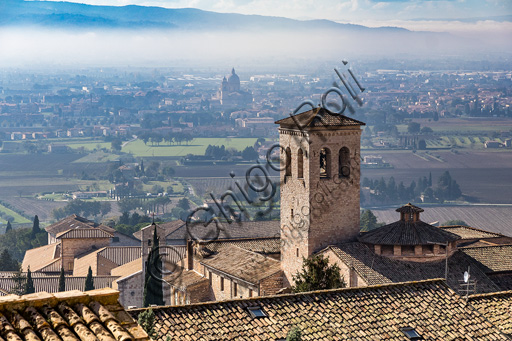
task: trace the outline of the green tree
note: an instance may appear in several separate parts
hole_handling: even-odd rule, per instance
[[[420,124],[416,122],[410,122],[408,125],[408,132],[411,133],[419,133],[420,131]]]
[[[40,231],[41,233],[38,215],[35,215],[34,219],[33,220],[33,224],[32,228],[31,235],[32,238],[36,236]]]
[[[461,220],[448,220],[442,225],[445,226],[454,226],[456,225],[469,226],[465,221]]]
[[[377,221],[377,217],[375,216],[371,210],[364,210],[362,214],[361,213],[360,224],[360,230],[363,232],[367,232],[380,226],[382,226],[382,223],[378,223]]]
[[[138,316],[138,323],[144,330],[148,335],[150,339],[155,340],[158,338],[158,332],[155,327],[155,315],[152,309],[150,309],[152,308],[145,310],[141,313]]]
[[[190,205],[188,200],[187,198],[183,198],[179,200],[177,206],[178,207],[184,210],[188,210],[190,209]]]
[[[27,275],[26,280],[25,288],[24,290],[24,294],[28,294],[35,293],[35,289],[31,273],[30,267],[28,267]]]
[[[7,249],[4,249],[0,255],[0,271],[14,271],[18,270],[19,266],[18,262],[14,259],[11,256]]]
[[[17,271],[12,277],[12,279],[14,283],[14,285],[11,291],[12,294],[21,295],[25,293],[27,278],[21,271],[21,267],[19,267]]]
[[[95,289],[93,280],[93,276],[91,266],[90,267],[89,265],[88,272],[85,282],[85,286],[84,291],[88,291],[93,290]]]
[[[317,255],[306,259],[303,256],[303,263],[301,271],[294,275],[293,278],[295,284],[292,289],[297,293],[317,290],[332,289],[345,287],[345,282],[340,273],[340,269],[337,264],[329,265],[329,259],[321,255]]]
[[[157,305],[163,305],[164,303],[163,299],[162,278],[162,261],[159,252],[159,238],[156,231],[156,224],[154,229],[152,246],[147,258],[145,269],[146,269],[145,276],[144,296],[143,301],[144,307],[148,307],[152,304]]]
[[[288,333],[286,339],[286,341],[301,341],[302,339],[301,334],[301,330],[298,326],[294,326]]]
[[[65,268],[61,267],[60,276],[59,278],[58,291],[61,292],[65,291],[65,276],[64,269]]]
[[[7,223],[5,233],[6,233],[12,230],[12,226],[10,220],[8,220]]]
[[[249,146],[242,151],[242,158],[245,160],[249,161],[253,161],[258,159],[258,154],[253,147]]]
[[[111,144],[111,148],[112,150],[117,152],[121,151],[122,147],[122,141],[118,138],[116,138],[112,140]]]

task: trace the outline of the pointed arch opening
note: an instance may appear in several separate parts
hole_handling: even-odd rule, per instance
[[[330,178],[331,160],[331,153],[329,149],[324,147],[320,151],[319,159],[320,173],[320,178]]]
[[[304,176],[303,164],[304,154],[302,148],[299,148],[297,154],[297,167],[298,175],[297,173],[298,178],[302,179]]]
[[[290,147],[287,147],[285,151],[286,157],[286,163],[285,172],[285,176],[291,176],[292,174],[292,166],[291,155],[291,151]]]
[[[348,148],[346,147],[342,147],[339,152],[339,169],[338,173],[340,178],[346,178],[350,177],[351,169],[350,152]]]

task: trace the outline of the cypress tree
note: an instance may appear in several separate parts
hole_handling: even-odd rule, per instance
[[[156,231],[156,225],[153,224],[154,228],[153,241],[151,250],[150,250],[146,264],[145,281],[143,302],[145,307],[146,307],[152,304],[157,305],[164,305],[162,283],[162,276],[161,272],[162,268],[162,262],[159,253],[159,238]]]
[[[33,222],[33,226],[32,228],[31,235],[32,239],[34,237],[40,232],[39,221],[38,215],[35,215]]]
[[[6,233],[12,230],[12,226],[10,221],[7,221],[7,224],[5,232]]]
[[[93,278],[91,266],[89,266],[88,273],[85,282],[85,286],[84,291],[94,290],[95,289],[94,286]]]
[[[64,269],[65,268],[61,267],[60,277],[59,278],[59,282],[58,291],[60,292],[65,291],[65,276]]]
[[[30,267],[29,266],[27,273],[27,279],[25,287],[24,294],[28,294],[35,293],[35,289],[32,278],[31,273]]]
[[[4,249],[0,256],[0,271],[14,271],[18,270],[18,265],[17,261],[13,259],[7,249]]]

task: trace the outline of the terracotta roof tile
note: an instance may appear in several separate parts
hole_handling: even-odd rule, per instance
[[[45,230],[50,233],[54,235],[66,231],[70,229],[79,228],[98,228],[110,233],[114,233],[115,231],[113,228],[100,224],[95,223],[95,222],[78,216],[74,214],[72,215],[60,220],[57,222],[46,227]]]
[[[185,222],[180,219],[174,221],[156,224],[158,227],[162,228],[165,232],[165,236],[175,231],[185,225]],[[134,237],[139,240],[142,238],[142,234],[141,230],[134,232],[133,235]]]
[[[449,232],[457,235],[461,237],[461,239],[477,239],[492,238],[503,237],[503,235],[486,231],[471,227],[459,225],[455,226],[440,226],[439,228]]]
[[[233,246],[237,246],[241,248],[246,250],[264,254],[271,254],[280,253],[280,238],[242,238],[238,239],[218,240],[208,242],[203,242],[199,243],[199,247],[202,256],[207,256],[217,252],[227,247]]]
[[[213,231],[215,235],[213,239],[217,240],[247,238],[272,238],[280,236],[280,221],[262,221],[240,222],[234,222],[230,224],[226,223],[219,224],[218,235],[214,223],[207,226],[204,231],[199,230],[202,225],[196,225],[191,229],[196,235],[196,239],[201,239],[201,236],[207,235]],[[184,225],[168,235],[166,236],[167,240],[183,240],[190,239],[186,226]]]
[[[208,279],[202,276],[194,271],[186,271],[181,267],[179,270],[168,276],[163,278],[165,281],[171,284],[176,288],[183,290],[188,287],[195,284],[200,283],[198,282],[208,281]]]
[[[396,212],[405,213],[420,213],[425,211],[421,208],[410,203],[407,204],[395,210]]]
[[[32,273],[32,276],[36,292],[45,292],[56,293],[58,290],[59,276],[47,276],[49,275],[40,276],[36,273]],[[80,277],[66,276],[65,279],[65,284],[66,290],[83,290],[85,287],[85,276]],[[93,276],[94,285],[96,289],[111,287],[113,281],[119,277],[113,276]],[[0,289],[11,292],[16,288],[17,282],[11,277],[0,278]]]
[[[93,238],[111,238],[114,236],[113,233],[107,232],[101,229],[97,228],[75,228],[65,231],[61,232],[56,235],[56,239],[72,239]]]
[[[416,280],[423,280],[444,277],[445,269],[445,260],[441,260],[429,262],[410,262],[397,260],[382,256],[377,255],[363,244],[355,242],[356,243],[346,243],[335,246],[328,247],[342,261],[349,266],[353,266],[358,275],[369,285]],[[461,251],[456,251],[448,260],[448,285],[455,290],[459,290],[459,284],[463,277],[464,273],[470,265],[471,269],[472,278],[477,280],[477,288],[478,292],[492,292],[500,289],[481,269],[478,263],[473,259]]]
[[[425,281],[356,288],[329,290],[306,293],[283,295],[217,302],[193,304],[185,306],[153,308],[156,318],[155,326],[160,333],[159,340],[171,339],[182,340],[233,340],[270,340],[285,339],[289,330],[296,325],[302,330],[302,340],[407,340],[401,329],[405,327],[413,327],[423,339],[434,340],[460,339],[489,340],[507,340],[507,338],[481,314],[450,289],[440,280]],[[260,308],[266,316],[258,318],[253,318],[246,307]],[[142,309],[128,311],[135,317],[143,311]]]
[[[60,243],[55,243],[53,244],[45,245],[37,248],[31,249],[26,251],[22,264],[22,270],[27,271],[29,266],[33,272],[41,269],[56,261],[55,260],[60,256]]]
[[[379,245],[426,245],[430,242],[437,243],[442,243],[451,242],[460,239],[459,236],[421,221],[415,221],[417,222],[399,220],[393,223],[385,225],[364,233],[359,236],[358,240],[364,243]]]
[[[471,247],[461,248],[460,250],[480,264],[487,273],[493,272],[512,271],[512,245],[492,245],[494,246],[475,247]]]
[[[512,310],[512,291],[505,291],[503,292],[499,292],[486,294],[470,295],[469,300],[470,304],[478,310],[483,316],[487,318],[490,323],[498,327],[504,334],[512,335],[512,314],[510,313]]]
[[[346,126],[360,126],[365,125],[365,123],[346,116],[333,113],[323,108],[317,108],[289,117],[274,122],[282,127],[289,127],[297,129],[300,127],[304,128],[315,127],[327,127],[331,126],[335,127]]]
[[[86,293],[75,291],[60,293],[53,295],[44,292],[40,293],[22,296],[11,295],[0,299],[0,337],[4,338],[9,341],[56,341],[60,340],[67,341],[91,341],[95,340],[106,341],[126,341],[149,340],[146,333],[142,329],[124,310],[118,302],[118,292],[111,289],[92,290]]]
[[[279,261],[241,248],[236,246],[231,246],[225,248],[219,253],[211,257],[203,259],[201,262],[205,267],[217,270],[229,275],[243,280],[253,284],[258,284],[259,281],[277,272],[281,271],[281,265]]]

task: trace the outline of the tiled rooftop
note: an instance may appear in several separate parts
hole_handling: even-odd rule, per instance
[[[297,326],[302,329],[302,340],[407,340],[401,328],[413,327],[424,340],[507,340],[507,338],[481,314],[450,289],[440,280],[424,281],[358,288],[340,289],[226,301],[194,304],[183,306],[153,308],[156,316],[156,327],[160,335],[159,340],[163,341],[168,337],[173,340],[277,340],[284,339],[291,328]],[[266,315],[262,317],[254,317],[248,312],[248,307],[259,308]],[[143,309],[128,311],[135,318]]]
[[[97,228],[74,228],[57,234],[56,237],[58,239],[72,239],[93,238],[111,238],[114,236],[113,233],[107,232],[101,229]]]
[[[460,239],[459,236],[421,221],[408,221],[400,220],[393,223],[382,226],[360,235],[359,241],[366,243],[378,245],[426,245],[432,243],[442,243],[451,242]]]
[[[104,225],[95,223],[95,222],[78,216],[74,214],[72,215],[60,220],[57,222],[46,227],[45,229],[46,231],[55,235],[62,232],[66,231],[70,229],[79,228],[98,228],[110,233],[114,233],[114,229]]]
[[[111,289],[101,289],[86,292],[70,291],[54,294],[44,292],[22,296],[11,295],[0,297],[0,337],[8,341],[19,341],[23,340],[30,341],[55,341],[59,340],[72,341],[125,341],[148,340],[147,334],[141,328],[130,316],[118,302],[118,292]]]
[[[233,246],[237,246],[243,249],[259,253],[266,254],[271,254],[280,253],[280,238],[240,238],[242,239],[220,240],[200,243],[199,246],[202,256],[207,256],[213,253],[218,252],[227,247]]]
[[[512,245],[494,245],[496,246],[473,247],[461,248],[460,250],[467,255],[476,261],[480,263],[486,272],[491,272],[512,271]]]
[[[461,239],[479,239],[492,238],[503,237],[503,235],[482,230],[466,226],[458,225],[456,226],[443,226],[439,227],[439,228],[457,235],[461,237]]]
[[[59,276],[38,276],[37,273],[32,273],[32,277],[36,293],[43,291],[53,293],[58,291]],[[86,276],[79,277],[65,276],[65,286],[66,290],[84,290]],[[113,281],[119,277],[113,276],[93,276],[94,285],[96,289],[111,287]],[[10,277],[0,277],[0,289],[11,293],[17,285],[16,281],[12,277],[12,272]]]
[[[175,231],[181,227],[185,225],[185,222],[179,219],[171,222],[168,222],[156,224],[165,231],[165,236]],[[136,239],[141,240],[142,236],[142,234],[141,230],[134,232],[133,235]]]
[[[319,107],[299,114],[276,121],[275,123],[280,125],[282,127],[289,127],[297,129],[300,127],[304,128],[309,127],[319,127],[330,126],[334,127],[349,126],[361,126],[366,124],[347,116],[333,113],[328,110]]]
[[[211,257],[203,259],[200,263],[209,268],[214,269],[243,280],[253,284],[257,284],[261,280],[281,270],[280,262],[276,260],[251,251],[246,250],[236,246],[231,246],[230,248],[225,248],[219,253]]]
[[[280,236],[280,221],[260,221],[238,222],[234,222],[230,224],[226,223],[219,224],[219,235],[214,238],[219,240],[224,239],[255,238],[271,238]],[[188,235],[186,226],[184,225],[168,235],[166,236],[167,240],[181,240],[186,241]],[[198,230],[202,225],[197,225],[193,227],[193,231],[199,236],[206,235],[208,232],[215,231],[215,224],[210,224],[205,229],[207,230],[202,232]]]
[[[60,243],[52,243],[54,244],[45,245],[37,248],[31,249],[26,251],[25,254],[22,265],[22,270],[27,271],[30,264],[32,272],[37,271],[43,268],[56,261],[59,256],[60,258]],[[60,266],[58,270],[60,272]]]
[[[503,291],[505,292],[500,292],[485,294],[470,295],[469,300],[470,304],[494,325],[498,327],[500,331],[512,337],[512,291]]]
[[[346,243],[335,246],[327,247],[346,264],[353,266],[357,274],[362,278],[370,285],[397,282],[413,281],[444,277],[445,269],[445,260],[429,262],[410,262],[391,259],[387,257],[377,255],[363,244],[354,242],[356,243]],[[455,290],[459,290],[459,284],[463,277],[464,272],[471,266],[471,272],[472,278],[477,280],[477,288],[478,292],[491,292],[501,290],[479,267],[476,261],[460,251],[456,251],[448,260],[448,285]]]

